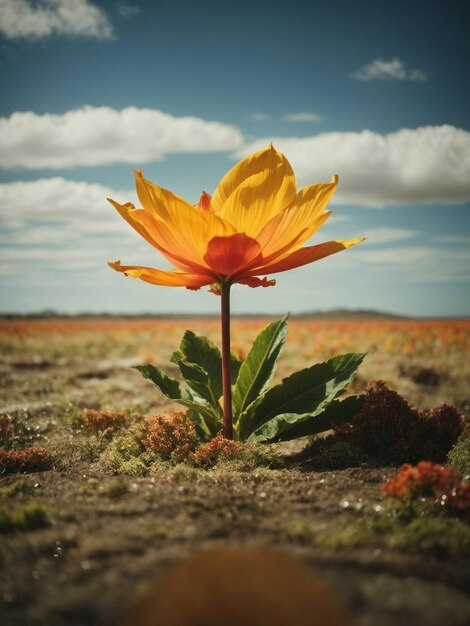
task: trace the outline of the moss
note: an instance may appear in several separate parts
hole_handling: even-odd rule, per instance
[[[467,559],[470,555],[470,528],[460,520],[452,518],[431,518],[427,517],[409,518],[401,516],[395,516],[388,513],[382,516],[370,515],[337,532],[326,532],[318,533],[315,537],[315,543],[324,547],[336,549],[352,548],[366,546],[380,546],[427,554],[442,558]]]
[[[316,539],[316,534],[311,524],[304,520],[300,519],[293,519],[284,524],[278,529],[286,540],[300,544],[308,544],[315,543]]]
[[[106,496],[111,499],[118,499],[129,492],[129,488],[126,482],[120,479],[116,480],[111,480],[104,483],[99,489],[100,493]]]
[[[119,466],[115,470],[117,473],[125,475],[137,477],[148,476],[151,471],[152,465],[148,466],[142,460],[138,458],[133,458],[126,461],[121,462]]]
[[[32,502],[12,512],[0,508],[0,533],[5,533],[17,531],[26,531],[33,530],[45,527],[50,524],[50,513],[48,509],[41,504]]]
[[[241,472],[251,472],[259,468],[274,468],[280,465],[280,458],[276,447],[249,443],[251,444],[244,444],[240,453],[234,458],[221,458],[213,467],[225,470]]]
[[[0,494],[7,497],[12,498],[25,496],[30,495],[34,492],[34,487],[30,484],[25,481],[19,480],[14,482],[7,486],[0,489]]]
[[[340,550],[344,548],[350,548],[357,547],[373,543],[376,543],[376,535],[363,520],[350,525],[346,528],[336,532],[325,532],[318,533],[315,539],[315,543],[320,546],[336,550]]]
[[[41,428],[36,424],[31,424],[31,414],[27,411],[17,411],[10,414],[4,414],[0,415],[0,449],[6,450],[10,450],[27,447],[37,441],[41,435]]]
[[[146,476],[150,474],[173,473],[172,468],[180,468],[177,472],[188,473],[183,467],[189,468],[200,465],[198,460],[191,454],[180,462],[172,456],[162,459],[159,453],[153,449],[145,448],[140,439],[141,426],[137,425],[116,436],[102,452],[100,456],[100,463],[107,469],[119,474],[123,474],[135,476]],[[260,467],[273,467],[279,464],[279,456],[275,447],[256,444],[237,444],[242,447],[235,457],[221,456],[212,460],[211,464],[206,464],[205,469],[210,470],[222,468],[227,471],[239,471],[248,472]]]
[[[455,407],[445,404],[427,412],[421,412],[411,407],[405,399],[396,392],[388,388],[384,381],[374,381],[369,385],[363,406],[349,423],[342,424],[335,428],[335,435],[319,443],[314,443],[302,456],[309,457],[318,469],[337,469],[361,465],[372,466],[388,464],[416,463],[424,459],[434,462],[442,462],[462,431],[465,422]]]
[[[92,495],[96,494],[97,488],[98,490],[99,483],[98,479],[94,478],[90,478],[80,484],[78,491],[79,495],[86,496]]]
[[[470,433],[466,436],[460,438],[448,454],[448,463],[457,474],[463,478],[470,477]]]
[[[196,481],[202,473],[207,475],[208,471],[182,463],[174,465],[167,462],[156,462],[149,469],[149,473],[155,476],[163,476],[167,478],[170,478],[178,482]]]
[[[155,454],[145,450],[137,438],[135,426],[114,438],[111,442],[102,452],[99,458],[100,463],[105,468],[117,473],[138,476],[143,476],[148,474],[149,468],[156,459]]]
[[[460,521],[456,519],[434,518],[423,518],[415,519],[400,529],[392,540],[392,544],[408,549],[429,553],[439,557],[449,557],[463,559],[470,557],[470,528]]]
[[[309,458],[314,468],[318,470],[330,470],[343,469],[351,467],[370,466],[375,464],[372,461],[358,446],[351,442],[338,439],[331,435],[330,437],[314,439],[309,445],[303,455]]]
[[[59,469],[66,469],[78,463],[84,462],[93,462],[97,460],[104,449],[106,445],[106,441],[87,438],[56,443],[55,445],[51,445],[51,450],[56,461],[56,467]]]

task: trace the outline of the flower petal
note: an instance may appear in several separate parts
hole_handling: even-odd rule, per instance
[[[258,287],[266,287],[273,286],[277,283],[275,279],[268,280],[266,276],[262,279],[256,277],[250,277],[242,279],[235,281],[238,283],[246,285],[253,288]]]
[[[165,256],[170,262],[183,271],[196,272],[206,272],[207,268],[202,259],[199,259],[203,265],[197,264],[194,260],[196,252],[191,253],[191,249],[186,245],[179,247],[165,225],[161,220],[158,222],[147,213],[141,209],[136,209],[132,203],[121,205],[111,199],[107,199],[118,211],[123,218],[149,243]]]
[[[208,267],[201,256],[198,249],[192,245],[193,241],[176,239],[166,223],[158,219],[141,209],[134,209],[130,214],[130,218],[140,225],[147,235],[149,241],[171,262],[182,270],[197,273],[201,272],[204,273],[208,271]]]
[[[332,212],[325,212],[325,208],[336,188],[339,177],[333,176],[331,183],[321,183],[302,189],[297,195],[291,206],[274,216],[262,229],[256,237],[262,248],[264,257],[274,259],[299,248],[313,235],[326,220]]]
[[[283,154],[276,151],[271,144],[268,149],[254,153],[243,160],[230,170],[222,180],[213,195],[211,205],[216,214],[232,224],[238,232],[243,232],[254,238],[267,221],[277,213],[289,206],[296,196],[296,182],[294,173],[288,161]]]
[[[185,200],[176,194],[151,182],[144,178],[142,170],[134,170],[135,181],[137,194],[141,204],[144,209],[156,217],[164,220],[170,219],[173,214],[181,212],[191,211],[195,208]]]
[[[212,210],[211,203],[211,195],[204,191],[201,194],[197,207],[207,210]]]
[[[211,284],[214,280],[212,276],[196,275],[176,270],[163,270],[141,266],[125,266],[121,265],[120,261],[116,261],[107,263],[111,268],[134,278],[138,278],[146,282],[158,285],[169,286],[184,286],[190,289],[197,289],[205,285]]]
[[[155,219],[164,222],[176,245],[186,249],[188,256],[192,256],[196,262],[201,263],[209,241],[216,236],[226,236],[234,234],[236,231],[233,226],[214,214],[213,212],[198,206],[193,206],[175,194],[150,182],[143,178],[142,172],[135,172],[136,187],[139,198],[145,211]]]
[[[123,205],[115,201],[110,198],[107,198],[107,201],[112,204],[119,213],[137,232],[153,246],[156,246],[143,227],[133,219],[133,213],[135,210],[135,206],[130,202]]]
[[[290,254],[281,260],[271,264],[263,265],[248,272],[246,276],[254,276],[262,274],[270,274],[288,270],[313,262],[330,255],[358,244],[366,238],[358,238],[351,240],[342,240],[326,242],[312,246],[302,248]]]
[[[239,233],[228,237],[215,237],[209,242],[204,260],[211,269],[219,276],[232,276],[236,273],[263,261],[262,259],[261,249],[257,241],[243,234]]]

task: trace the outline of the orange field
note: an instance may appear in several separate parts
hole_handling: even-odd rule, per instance
[[[289,320],[289,335],[278,365],[277,380],[294,371],[342,352],[368,352],[356,382],[358,389],[372,379],[383,379],[422,408],[445,402],[455,403],[461,410],[469,411],[468,379],[469,368],[467,355],[470,351],[470,320],[349,319],[293,319]],[[132,364],[150,362],[171,370],[170,358],[186,328],[207,336],[219,344],[219,322],[217,318],[176,318],[118,318],[0,319],[0,347],[3,369],[28,371],[28,363],[44,378],[58,366],[71,374],[77,368],[107,370],[110,382],[113,378],[112,372]],[[232,322],[232,349],[243,359],[255,336],[271,320],[259,318],[234,318]],[[129,377],[137,377],[138,373],[130,372]],[[9,395],[4,388],[3,400]],[[12,393],[19,400],[18,393]]]

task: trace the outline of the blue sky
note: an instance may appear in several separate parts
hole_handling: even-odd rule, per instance
[[[82,0],[0,0],[0,312],[24,312],[51,309],[68,312],[217,312],[220,301],[208,292],[151,286],[115,273],[105,263],[119,258],[125,263],[168,267],[161,257],[132,231],[105,201],[105,196],[134,201],[132,169],[143,167],[146,177],[195,203],[203,189],[211,193],[224,173],[244,155],[272,141],[292,162],[300,187],[340,174],[340,184],[330,207],[335,212],[312,241],[368,236],[365,243],[319,262],[277,276],[277,286],[267,289],[236,288],[233,298],[233,311],[282,313],[343,307],[377,309],[413,315],[466,315],[470,313],[469,279],[470,251],[470,139],[468,11],[462,2],[299,2],[173,2]]]

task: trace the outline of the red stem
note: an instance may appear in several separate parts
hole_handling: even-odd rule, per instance
[[[224,437],[228,439],[233,439],[232,412],[231,366],[230,349],[230,293],[231,283],[223,283],[221,286],[221,323],[222,345],[222,379],[223,401],[224,424],[223,433]]]

